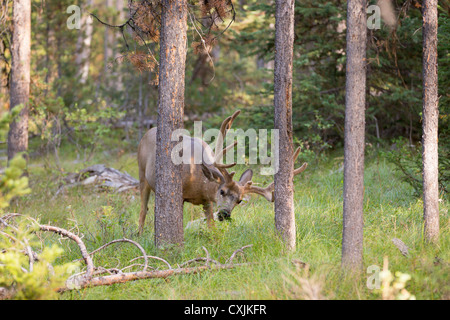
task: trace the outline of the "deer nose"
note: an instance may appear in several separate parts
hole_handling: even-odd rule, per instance
[[[225,219],[230,219],[231,217],[231,213],[230,211],[226,209],[223,209],[219,211],[218,217],[219,221],[223,221]]]

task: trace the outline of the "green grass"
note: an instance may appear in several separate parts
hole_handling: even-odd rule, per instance
[[[174,265],[205,254],[202,247],[208,248],[211,258],[223,263],[236,249],[252,243],[252,248],[246,250],[245,258],[239,257],[238,261],[252,264],[228,270],[207,271],[200,274],[178,276],[167,279],[151,279],[64,293],[61,299],[296,299],[305,297],[305,283],[320,288],[321,296],[330,299],[380,299],[380,292],[366,288],[369,274],[363,273],[361,278],[345,276],[340,269],[342,229],[342,190],[343,184],[342,157],[334,156],[324,162],[312,163],[304,173],[295,179],[295,207],[297,230],[297,249],[290,253],[286,252],[275,231],[273,205],[262,198],[252,197],[250,202],[234,209],[231,222],[216,223],[216,228],[211,230],[205,227],[185,231],[185,242],[182,250],[157,251],[154,245],[152,209],[147,218],[144,235],[137,236],[139,205],[139,193],[116,194],[109,192],[97,192],[90,187],[75,187],[52,199],[59,182],[60,174],[43,166],[43,159],[31,160],[30,180],[33,192],[14,203],[11,210],[39,218],[41,222],[67,228],[77,225],[90,252],[112,239],[130,238],[140,243],[150,255],[159,255]],[[422,201],[413,196],[413,189],[401,180],[390,164],[373,154],[366,160],[364,223],[364,270],[371,265],[383,266],[383,257],[388,257],[390,270],[411,274],[412,278],[405,288],[419,299],[450,299],[449,272],[450,268],[449,205],[446,199],[440,204],[441,237],[437,246],[426,245],[423,240]],[[94,264],[107,267],[126,266],[131,258],[141,255],[136,248],[128,244],[112,245],[94,256]],[[113,151],[106,154],[100,153],[89,164],[102,163],[127,172],[137,178],[135,155]],[[64,239],[61,244],[65,251],[62,261],[70,261],[80,257],[77,246]],[[74,155],[61,152],[61,159],[65,172],[77,170],[88,164],[73,163]],[[202,217],[202,209],[185,203],[184,223]],[[400,238],[410,249],[409,257],[404,257],[392,242],[391,238]],[[300,270],[293,264],[296,259],[309,264],[309,271]],[[270,178],[255,175],[256,182],[267,183]],[[57,236],[48,236],[45,242],[58,242]],[[153,208],[154,198],[153,194],[148,207]],[[151,260],[152,265],[163,267],[160,263]],[[247,168],[237,167],[238,175]]]

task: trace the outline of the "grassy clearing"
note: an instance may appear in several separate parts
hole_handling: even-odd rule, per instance
[[[223,263],[235,249],[253,243],[252,249],[247,249],[244,261],[253,262],[250,266],[220,271],[210,271],[195,275],[179,276],[164,280],[160,279],[144,280],[129,283],[70,292],[62,295],[61,299],[301,299],[309,297],[307,287],[318,289],[320,297],[332,299],[380,299],[379,291],[368,289],[366,284],[369,274],[364,274],[360,280],[343,275],[340,271],[342,224],[342,188],[343,184],[342,157],[334,156],[326,162],[312,163],[302,176],[295,178],[296,194],[297,250],[292,253],[286,254],[274,230],[273,204],[256,197],[233,211],[231,222],[217,223],[216,229],[210,230],[203,226],[196,230],[186,230],[184,250],[158,252],[153,245],[153,214],[148,215],[144,236],[136,236],[138,223],[139,193],[118,194],[93,192],[89,187],[75,187],[52,200],[58,184],[58,174],[43,167],[42,159],[32,160],[30,177],[33,193],[16,201],[11,210],[40,218],[41,222],[69,228],[77,225],[89,249],[93,250],[106,242],[123,237],[134,239],[144,247],[148,254],[162,256],[174,265],[204,254],[202,246],[207,248],[212,258]],[[449,272],[450,268],[449,205],[446,199],[441,203],[441,236],[438,246],[433,247],[423,244],[422,201],[413,196],[413,189],[402,181],[385,160],[374,155],[367,158],[365,180],[365,206],[364,257],[365,268],[371,265],[383,266],[383,257],[389,257],[389,270],[407,273],[413,276],[405,288],[419,299],[450,299]],[[126,243],[116,246],[111,246],[94,257],[95,264],[113,267],[120,263],[122,267],[139,254],[136,248]],[[103,163],[137,176],[136,155],[111,151],[97,156],[91,163]],[[62,259],[67,262],[80,257],[77,248],[69,241],[61,241],[65,253]],[[62,164],[66,172],[82,168],[87,164],[75,163],[71,154],[61,152]],[[201,208],[185,204],[184,223],[202,217]],[[410,256],[404,257],[392,243],[391,238],[400,238],[410,249]],[[293,261],[304,261],[310,265],[309,272],[297,268]],[[268,178],[258,177],[261,184],[268,182]],[[46,241],[57,241],[57,237],[51,236]],[[238,175],[246,169],[239,166]],[[153,195],[148,206],[153,207]]]

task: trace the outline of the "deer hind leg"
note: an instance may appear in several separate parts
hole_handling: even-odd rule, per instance
[[[139,235],[142,235],[146,216],[147,214],[149,197],[151,192],[151,188],[146,179],[145,178],[140,180],[140,192],[141,204],[139,222]]]
[[[213,204],[212,202],[208,202],[203,205],[205,215],[207,220],[207,224],[209,228],[214,227],[214,221],[213,208]]]

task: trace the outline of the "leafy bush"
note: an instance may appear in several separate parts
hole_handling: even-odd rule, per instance
[[[8,207],[11,200],[15,197],[24,195],[30,193],[31,190],[28,187],[28,178],[22,175],[26,167],[26,161],[20,153],[14,157],[10,162],[8,167],[5,169],[5,173],[0,178],[0,211]]]
[[[421,144],[417,145],[410,145],[406,138],[399,138],[395,140],[393,150],[384,153],[387,159],[394,164],[396,168],[401,174],[404,181],[408,183],[414,188],[416,196],[421,196],[423,187],[422,170],[422,149]],[[445,194],[448,192],[450,185],[450,157],[448,146],[442,144],[439,148],[439,190]]]
[[[63,286],[66,278],[78,268],[78,264],[74,263],[67,263],[60,265],[53,265],[58,257],[60,257],[63,251],[60,247],[54,244],[51,246],[45,246],[40,253],[32,254],[34,262],[30,262],[30,258],[24,254],[24,248],[29,247],[36,246],[40,244],[35,233],[37,228],[23,223],[18,227],[9,227],[2,230],[0,240],[0,286],[7,294],[7,298],[20,299],[53,299],[58,297],[56,288]]]
[[[3,214],[3,209],[7,208],[14,197],[24,195],[30,192],[28,185],[28,178],[22,175],[26,167],[26,161],[22,154],[18,154],[9,162],[8,166],[0,177],[0,214]],[[10,113],[5,113],[0,119],[0,137],[5,137],[8,130],[9,123],[19,114],[23,106],[18,106]]]
[[[55,298],[56,293],[54,289],[62,285],[67,274],[75,269],[77,264],[69,263],[55,266],[51,266],[61,254],[63,250],[55,245],[44,247],[40,253],[32,253],[30,248],[39,244],[36,234],[37,226],[25,222],[16,227],[5,221],[7,216],[11,217],[11,215],[3,215],[5,209],[9,206],[12,199],[30,193],[32,189],[28,188],[28,178],[23,175],[27,163],[22,154],[17,154],[10,162],[3,175],[0,176],[0,298],[29,299],[46,299]],[[10,121],[21,110],[14,110],[12,114],[6,114],[0,120],[0,134],[4,134]]]

